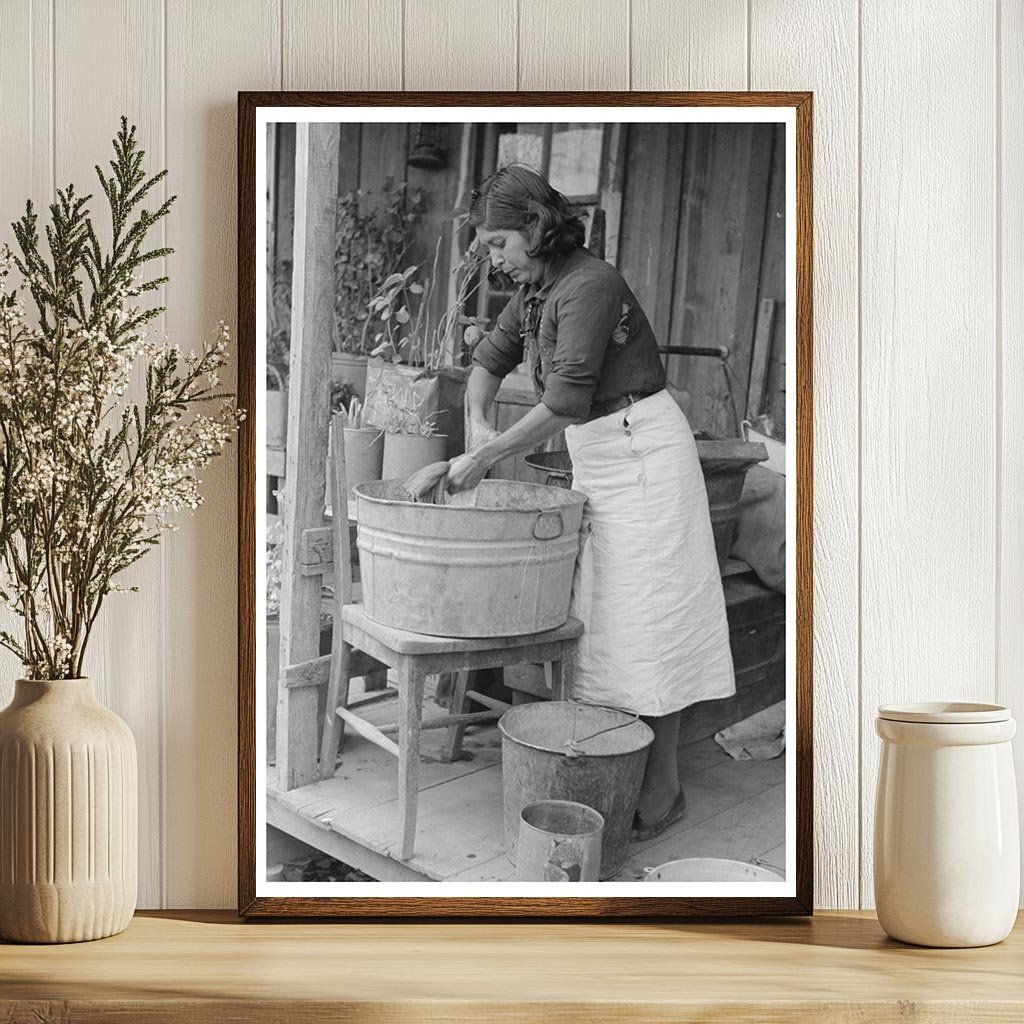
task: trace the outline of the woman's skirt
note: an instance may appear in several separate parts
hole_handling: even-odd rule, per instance
[[[580,554],[573,586],[572,614],[584,622],[572,694],[584,702],[612,706],[648,716],[664,716],[700,701],[733,695],[735,684],[725,606],[704,482],[694,438],[683,413],[665,390],[625,409],[564,431],[575,474],[573,487],[587,495]]]

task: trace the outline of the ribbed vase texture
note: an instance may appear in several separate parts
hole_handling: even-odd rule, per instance
[[[39,943],[75,942],[100,938],[122,931],[131,920],[137,897],[137,759],[133,734],[119,717],[96,701],[91,679],[43,681],[17,680],[13,702],[0,713],[0,939]]]

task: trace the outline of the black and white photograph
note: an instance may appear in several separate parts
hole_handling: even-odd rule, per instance
[[[796,120],[791,106],[348,107],[255,107],[255,252],[241,253],[255,263],[254,605],[255,897],[323,898],[340,907],[374,897],[547,899],[626,897],[641,906],[663,898],[768,901],[797,895]]]

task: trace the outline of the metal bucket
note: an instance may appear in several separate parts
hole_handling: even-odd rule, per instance
[[[516,881],[573,882],[598,881],[604,820],[600,813],[588,806],[573,801],[557,800],[544,800],[526,806],[521,811],[516,864]]]
[[[572,702],[539,702],[512,708],[498,721],[502,737],[502,759],[505,853],[515,864],[522,808],[541,800],[569,800],[595,809],[604,819],[600,873],[601,880],[617,874],[625,860],[630,830],[654,732],[635,716],[622,711]]]
[[[535,453],[524,456],[525,463],[532,469],[544,476],[545,485],[571,488],[573,484],[573,472],[571,459],[567,450],[555,450],[557,451]]]
[[[691,858],[670,861],[647,872],[644,882],[777,882],[785,880],[781,875],[765,867],[727,859],[711,858]]]
[[[378,623],[414,632],[449,637],[481,638],[524,635],[557,628],[567,621],[585,497],[580,492],[515,481],[485,480],[473,491],[452,496],[452,504],[439,505],[411,502],[401,480],[386,480],[357,486],[358,534],[365,614]]]

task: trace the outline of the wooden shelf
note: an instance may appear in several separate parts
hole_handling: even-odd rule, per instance
[[[803,1021],[869,1024],[886,1021],[1008,1023],[1024,1019],[1024,921],[1004,944],[973,950],[927,950],[888,941],[870,913],[826,912],[814,917],[755,922],[515,923],[240,922],[232,912],[141,912],[124,934],[98,942],[59,946],[0,945],[0,1019],[9,1024],[55,1020],[75,1024],[112,1020],[233,1024],[244,1021],[383,1022],[499,1021],[503,1024],[702,1021],[759,1022]]]

